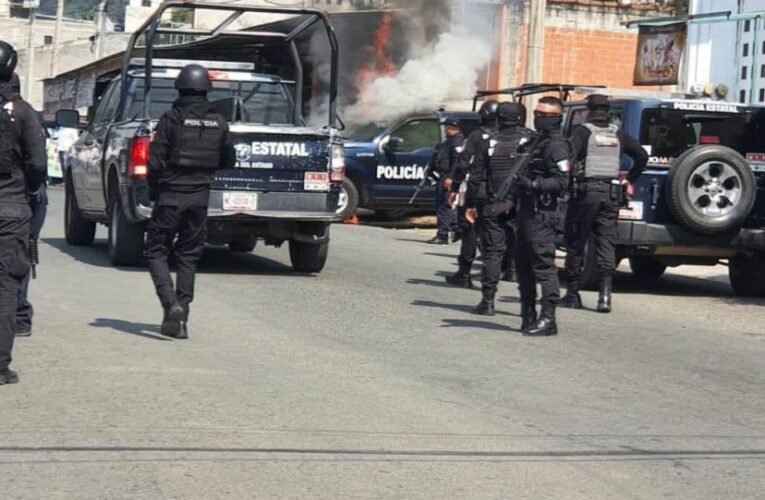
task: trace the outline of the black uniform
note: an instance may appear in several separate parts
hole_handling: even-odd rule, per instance
[[[27,336],[31,334],[34,309],[28,298],[28,288],[32,276],[31,269],[24,278],[19,289],[17,301],[17,310],[15,326],[15,332],[16,336]],[[46,218],[48,201],[47,188],[44,182],[37,191],[30,193],[30,207],[32,215],[31,226],[31,239],[38,240]]]
[[[529,130],[519,125],[523,108],[518,104],[502,103],[497,111],[500,124],[499,131],[488,140],[484,142],[477,152],[474,164],[470,172],[470,198],[478,210],[480,221],[479,228],[483,254],[482,288],[483,300],[474,311],[479,314],[493,315],[493,303],[502,271],[503,263],[507,249],[508,232],[512,230],[511,202],[504,200],[499,200],[494,197],[512,173],[518,155],[533,133]]]
[[[179,305],[185,310],[184,323],[188,318],[189,304],[193,301],[196,264],[203,254],[205,243],[205,229],[210,190],[215,170],[234,167],[235,157],[231,136],[225,119],[216,112],[205,96],[182,96],[174,102],[173,109],[162,116],[157,125],[150,152],[149,181],[155,206],[148,228],[146,254],[157,294],[166,312],[173,306]],[[177,285],[174,289],[167,258],[172,250],[177,266]]]
[[[564,305],[571,307],[582,307],[577,295],[584,266],[584,249],[590,235],[594,236],[595,248],[601,284],[601,296],[598,309],[606,312],[610,309],[611,277],[615,269],[615,244],[619,209],[621,204],[622,190],[616,179],[585,179],[582,175],[580,164],[586,168],[588,145],[592,131],[581,125],[572,130],[571,141],[574,161],[577,166],[574,171],[571,197],[566,220],[566,230],[567,254],[565,270],[568,288]],[[647,164],[648,156],[640,143],[619,129],[616,133],[619,140],[622,155],[626,154],[635,161],[627,177],[630,183],[636,182]],[[607,127],[610,123],[605,119],[591,122],[598,127]]]
[[[571,167],[571,152],[567,141],[560,131],[560,119],[557,119],[557,125],[539,132],[545,135],[532,161],[530,175],[519,183],[518,198],[516,254],[519,289],[521,298],[523,325],[524,332],[535,325],[536,317],[537,282],[541,289],[542,317],[552,321],[553,329],[550,334],[558,333],[554,326],[554,312],[559,296],[558,272],[555,262],[555,230],[557,223],[557,205],[559,196],[566,191]]]
[[[30,268],[28,253],[31,213],[28,193],[38,191],[45,180],[47,172],[47,154],[42,127],[37,113],[11,89],[7,81],[0,81],[0,111],[3,115],[0,119],[0,375],[5,383],[12,380],[3,376],[11,362],[19,287]]]
[[[449,178],[458,163],[463,150],[464,135],[458,134],[453,137],[448,138],[440,145],[434,160],[435,161],[434,170],[439,175],[436,191],[437,232],[436,239],[448,241],[449,232],[459,232],[459,227],[457,223],[457,217],[454,208],[450,206],[448,198],[449,190],[445,185],[445,180]]]

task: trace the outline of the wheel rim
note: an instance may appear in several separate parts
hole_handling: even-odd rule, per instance
[[[347,208],[349,203],[349,198],[348,193],[344,185],[340,190],[338,198],[338,205],[336,213],[340,214],[344,213]]]
[[[688,184],[688,192],[691,203],[695,211],[706,217],[715,218],[721,218],[726,216],[736,209],[742,198],[743,188],[743,182],[740,174],[730,164],[718,161],[711,161],[700,164],[691,174]]]

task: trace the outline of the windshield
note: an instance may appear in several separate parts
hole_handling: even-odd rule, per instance
[[[671,158],[675,158],[692,146],[717,144],[729,147],[744,155],[750,152],[757,152],[762,148],[759,144],[761,135],[765,128],[765,121],[763,115],[748,117],[744,114],[700,112],[692,112],[680,110],[663,110],[654,109],[644,111],[641,132],[641,143],[651,147],[651,156]]]
[[[378,135],[383,128],[376,124],[372,123],[370,124],[362,125],[345,134],[348,139],[357,142],[370,142]]]
[[[293,125],[293,106],[290,94],[283,83],[249,81],[213,81],[213,90],[207,95],[211,101],[238,96],[243,102],[243,122],[266,125]],[[152,83],[151,104],[149,113],[151,118],[158,119],[166,111],[170,109],[178,94],[174,87],[174,80],[169,78],[153,78]],[[126,117],[130,118],[142,115],[144,100],[144,79],[134,79],[132,85]]]

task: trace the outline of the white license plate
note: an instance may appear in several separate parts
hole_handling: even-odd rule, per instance
[[[628,208],[622,208],[619,213],[619,219],[626,220],[643,220],[643,212],[644,206],[643,202],[631,201],[630,200]]]
[[[258,204],[258,197],[257,193],[229,192],[223,192],[223,199],[222,208],[226,211],[253,211],[257,210]]]
[[[326,172],[306,172],[304,178],[304,191],[329,191],[329,174]]]

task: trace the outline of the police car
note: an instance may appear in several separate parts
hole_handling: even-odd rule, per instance
[[[634,197],[619,214],[617,259],[628,258],[633,274],[642,279],[657,279],[670,267],[685,265],[714,265],[727,261],[732,289],[739,295],[765,295],[765,140],[765,108],[712,100],[693,99],[686,95],[653,92],[621,91],[598,88],[572,88],[578,94],[603,94],[611,96],[611,118],[643,145],[650,158],[648,166],[637,184]],[[566,102],[565,133],[586,120],[587,110],[585,101]],[[591,287],[598,281],[594,255],[587,256],[584,282]],[[631,160],[624,158],[621,172],[629,169]]]
[[[353,214],[358,206],[374,210],[384,217],[396,218],[411,210],[434,210],[435,200],[435,188],[431,185],[420,193],[410,206],[409,201],[424,176],[427,165],[433,155],[434,147],[445,139],[444,121],[448,116],[460,119],[462,132],[466,136],[479,126],[479,115],[472,112],[448,112],[441,110],[436,112],[412,114],[400,120],[388,129],[381,129],[373,125],[360,128],[349,135],[345,143],[346,180],[343,185],[339,209],[345,216]]]

